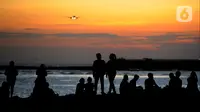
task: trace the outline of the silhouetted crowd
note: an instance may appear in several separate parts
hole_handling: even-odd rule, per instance
[[[129,81],[128,75],[124,75],[124,76],[120,85],[119,92],[120,90],[120,95],[127,96],[146,94],[147,95],[157,95],[161,94],[172,95],[184,94],[184,93],[192,95],[199,95],[198,84],[197,85],[198,79],[196,74],[193,70],[187,80],[188,84],[186,88],[182,88],[182,80],[180,79],[181,73],[182,72],[178,71],[174,74],[175,73],[170,73],[169,76],[170,80],[168,85],[163,88],[159,87],[156,83],[154,79],[153,73],[148,73],[148,78],[144,81],[145,88],[141,87],[143,86],[137,86],[137,80],[139,79],[139,75],[135,75],[133,79],[129,82],[128,79]],[[116,91],[114,83],[115,78],[117,69],[116,59],[116,55],[112,53],[109,57],[110,60],[106,63],[102,58],[100,53],[97,53],[96,56],[97,60],[94,61],[93,66],[93,71],[94,85],[92,82],[92,78],[90,77],[89,76],[87,84],[84,83],[85,81],[82,77],[77,85],[76,91],[76,95],[96,95],[97,93],[97,87],[99,79],[100,79],[101,85],[101,92],[103,96],[105,94],[104,89],[104,75],[105,77],[105,74],[109,81],[109,90],[107,94],[116,94]]]
[[[137,86],[137,80],[140,78],[139,75],[134,75],[134,78],[129,81],[129,79],[128,75],[124,75],[119,87],[120,95],[125,96],[136,95],[140,95],[144,94],[149,95],[157,95],[161,94],[168,95],[185,94],[184,93],[195,96],[195,95],[199,95],[198,84],[198,79],[195,71],[192,71],[190,75],[187,80],[187,87],[185,88],[182,87],[182,80],[180,79],[181,73],[182,72],[178,71],[174,74],[175,73],[169,73],[169,83],[163,88],[159,87],[154,79],[153,73],[148,73],[148,77],[145,81],[144,83],[145,87]],[[115,77],[117,72],[116,59],[116,55],[112,53],[109,57],[109,61],[106,63],[102,58],[101,54],[97,52],[96,57],[98,59],[94,61],[92,70],[93,72],[93,79],[92,77],[88,77],[87,82],[86,84],[84,78],[80,78],[79,82],[76,87],[75,95],[80,96],[93,96],[97,94],[97,88],[98,82],[100,79],[101,85],[101,94],[103,95],[107,94],[104,92],[104,78],[105,74],[108,79],[110,84],[108,94],[116,94],[116,91],[114,83]],[[37,69],[36,73],[37,77],[35,81],[35,85],[33,89],[33,91],[30,97],[30,98],[39,99],[48,99],[55,98],[59,94],[55,94],[53,90],[49,88],[49,84],[46,80],[47,73],[47,69],[45,65],[41,63],[41,66]],[[5,71],[6,81],[3,82],[1,87],[0,88],[0,99],[5,100],[9,99],[9,97],[13,97],[14,86],[15,84],[16,78],[18,74],[18,70],[16,69],[14,61],[11,61]],[[91,82],[94,78],[94,83]]]

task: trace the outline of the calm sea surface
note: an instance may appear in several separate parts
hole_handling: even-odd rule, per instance
[[[50,88],[51,88],[57,93],[60,95],[72,94],[75,92],[76,86],[80,78],[85,78],[87,81],[87,77],[91,76],[92,78],[92,72],[90,71],[70,70],[49,70],[48,72],[47,81],[49,82]],[[175,73],[175,71],[118,71],[117,74],[115,81],[115,84],[117,92],[119,93],[119,85],[122,79],[124,74],[126,74],[129,76],[129,80],[131,80],[133,78],[134,74],[138,74],[140,77],[137,84],[143,86],[144,88],[144,81],[147,77],[147,74],[150,72],[154,74],[154,79],[155,77],[156,82],[159,86],[163,87],[168,84],[169,79],[168,74],[171,72]],[[37,71],[35,70],[19,70],[19,75],[17,76],[17,80],[16,82],[14,95],[16,95],[22,97],[28,97],[32,92],[32,90],[34,86],[34,82],[36,78],[35,72]],[[187,78],[189,75],[191,71],[181,71],[182,75],[181,74],[181,78],[183,81],[183,86],[185,87],[187,84]],[[0,69],[0,84],[5,80],[4,71],[1,71]],[[109,82],[108,84],[108,80],[105,76],[104,80],[105,88],[105,92],[109,91],[108,90]],[[197,74],[199,81],[200,79],[200,71],[197,71]],[[99,94],[100,92],[100,85],[99,83],[98,92]],[[198,83],[200,90],[200,81]]]

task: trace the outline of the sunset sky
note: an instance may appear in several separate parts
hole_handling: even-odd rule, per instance
[[[109,53],[116,53],[118,57],[123,57],[131,59],[134,58],[140,59],[145,57],[159,59],[198,59],[200,55],[199,13],[200,13],[199,5],[199,0],[0,0],[0,64],[6,64],[10,60],[14,60],[20,64],[34,64],[45,63],[51,65],[85,64],[91,64],[95,57],[95,53],[100,52],[102,53],[104,59],[107,60]],[[193,11],[192,15],[193,19],[191,22],[183,23],[176,21],[176,10],[178,6],[191,6]],[[74,20],[68,19],[73,15],[81,18]]]

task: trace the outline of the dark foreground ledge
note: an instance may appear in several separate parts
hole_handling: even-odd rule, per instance
[[[17,111],[22,112],[30,112],[30,111],[34,112],[41,111],[46,112],[50,111],[59,112],[84,111],[99,112],[107,111],[118,112],[118,111],[125,112],[133,112],[137,110],[138,111],[171,111],[176,109],[180,111],[181,110],[189,109],[189,112],[191,111],[191,112],[197,109],[199,110],[200,95],[192,96],[187,96],[179,94],[181,95],[177,96],[173,96],[163,95],[158,96],[154,95],[150,96],[144,95],[138,96],[132,96],[110,95],[100,95],[89,97],[78,97],[74,95],[59,96],[51,99],[41,100],[40,98],[39,100],[27,98],[19,98],[17,97],[10,99],[6,103],[1,101],[1,105],[0,112],[5,112],[9,111],[13,112]]]

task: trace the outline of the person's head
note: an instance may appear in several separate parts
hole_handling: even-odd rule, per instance
[[[46,68],[45,64],[41,64],[40,67],[40,68],[45,69]]]
[[[128,81],[128,75],[126,73],[123,77],[124,82],[125,81]]]
[[[14,61],[10,61],[9,64],[10,67],[14,67],[15,65]]]
[[[90,77],[88,77],[87,81],[88,83],[92,83],[92,78]]]
[[[179,78],[181,76],[181,72],[179,71],[178,71],[175,73],[177,78]]]
[[[101,60],[102,58],[101,54],[99,53],[97,53],[96,56],[97,60]]]
[[[137,75],[134,75],[134,80],[138,81],[137,80],[139,79],[139,75],[135,74]]]
[[[116,60],[116,55],[113,53],[111,53],[109,57],[110,60]]]
[[[84,84],[85,83],[85,79],[83,78],[82,77],[79,81],[79,83]]]
[[[192,71],[190,75],[190,77],[197,77],[196,72],[194,71]]]
[[[169,76],[170,80],[171,79],[175,77],[173,73],[170,73]]]
[[[148,78],[153,79],[153,73],[148,73]]]

